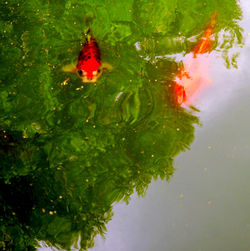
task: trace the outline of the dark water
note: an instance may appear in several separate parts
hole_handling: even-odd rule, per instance
[[[37,241],[41,240],[60,248],[69,249],[79,238],[82,249],[93,246],[95,234],[106,232],[106,225],[112,217],[112,204],[121,200],[129,201],[131,195],[135,192],[142,196],[153,178],[170,179],[174,172],[173,163],[174,157],[189,147],[194,138],[194,127],[199,121],[197,113],[188,111],[177,104],[174,89],[175,84],[174,80],[182,65],[175,57],[161,57],[189,53],[194,49],[215,12],[217,16],[212,47],[229,67],[235,65],[235,56],[229,53],[232,48],[242,44],[242,31],[237,22],[241,17],[241,10],[236,1],[148,1],[134,1],[66,1],[64,5],[59,1],[7,1],[0,4],[1,22],[0,123],[1,134],[0,149],[1,161],[0,178],[1,194],[0,198],[1,208],[0,248],[7,250],[32,250],[38,245]],[[77,76],[62,72],[62,66],[76,61],[83,42],[83,34],[89,27],[99,46],[102,56],[102,61],[112,65],[112,70],[104,72],[96,84],[82,84]],[[67,85],[63,84],[68,77]]]

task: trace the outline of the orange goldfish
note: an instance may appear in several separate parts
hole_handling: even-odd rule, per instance
[[[214,27],[215,21],[217,14],[217,12],[214,12],[213,16],[211,20],[210,24],[205,31],[203,35],[203,36],[200,41],[196,46],[193,51],[194,57],[196,57],[196,54],[201,54],[205,53],[209,51],[211,51],[212,47],[211,35],[212,36],[214,32]]]
[[[214,33],[214,29],[215,21],[217,14],[215,11],[209,25],[203,34],[201,39],[194,48],[191,55],[187,59],[184,63],[184,66],[179,73],[176,78],[175,92],[176,98],[177,103],[181,105],[182,104],[188,105],[192,104],[197,95],[201,90],[203,88],[208,85],[211,81],[208,75],[208,58],[200,56],[207,52],[211,51],[213,43],[212,42],[211,37]]]

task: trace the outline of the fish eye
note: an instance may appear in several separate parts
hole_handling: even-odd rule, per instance
[[[78,73],[81,77],[83,73],[82,70],[78,70]]]
[[[100,73],[101,70],[99,68],[97,72]]]

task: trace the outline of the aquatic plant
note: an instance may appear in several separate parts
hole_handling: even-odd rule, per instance
[[[144,194],[153,177],[169,180],[174,171],[172,163],[175,156],[190,145],[194,136],[194,124],[198,122],[198,118],[187,112],[176,104],[173,90],[174,82],[179,66],[173,59],[156,58],[159,56],[190,52],[209,22],[215,10],[218,14],[218,22],[215,31],[216,35],[223,30],[227,30],[229,35],[220,44],[217,38],[213,49],[225,51],[236,43],[242,44],[241,31],[238,25],[232,21],[240,18],[240,9],[236,0],[188,0],[184,1],[162,0],[153,1],[139,0],[115,1],[105,0],[85,1],[81,0],[53,1],[38,0],[34,1],[11,0],[0,2],[1,69],[0,74],[0,206],[0,249],[5,250],[34,250],[38,240],[43,240],[52,245],[68,250],[81,235],[81,248],[85,249],[94,245],[93,241],[96,234],[104,234],[106,230],[105,226],[112,216],[112,204],[121,200],[129,201],[130,195],[135,191],[140,195]],[[98,43],[103,60],[112,64],[113,70],[102,74],[96,85],[84,84],[74,75],[70,76],[61,71],[62,66],[76,61],[84,39],[82,34],[90,27]]]

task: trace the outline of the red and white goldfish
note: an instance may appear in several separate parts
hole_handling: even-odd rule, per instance
[[[90,31],[88,31],[87,34],[85,43],[79,54],[78,59],[76,66],[72,64],[64,66],[62,69],[66,72],[76,73],[81,79],[83,83],[95,83],[102,74],[104,69],[110,69],[112,68],[109,64],[105,63],[103,64],[101,61],[101,56],[99,48],[97,43],[95,39],[90,35]]]

